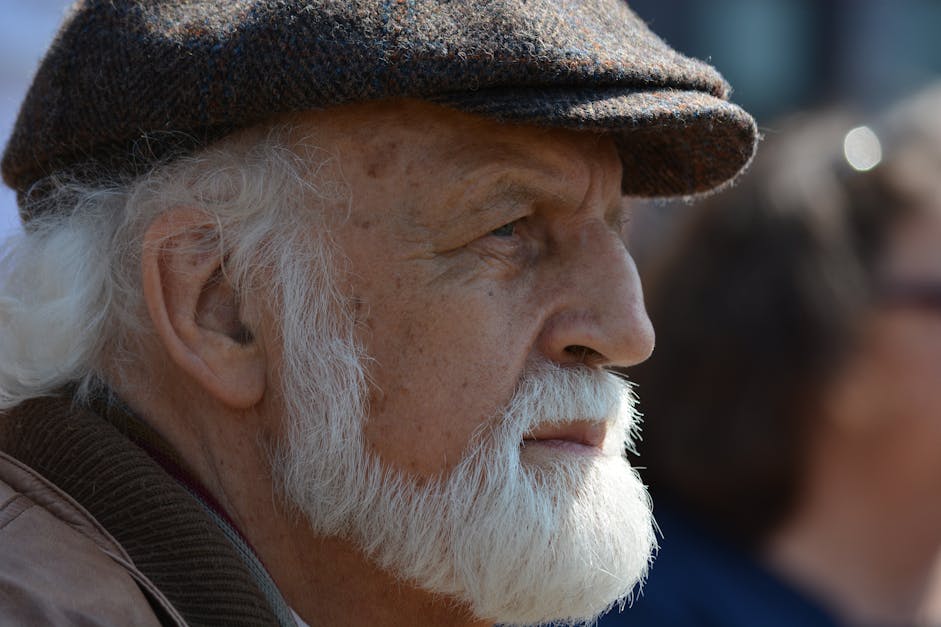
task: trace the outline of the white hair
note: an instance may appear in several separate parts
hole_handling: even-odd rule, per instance
[[[319,258],[323,246],[309,245],[324,212],[316,210],[315,202],[335,194],[335,188],[315,186],[322,178],[311,175],[313,169],[330,158],[296,140],[293,126],[244,131],[193,156],[181,158],[130,181],[101,176],[93,185],[58,173],[37,184],[42,196],[27,200],[27,212],[36,216],[26,225],[26,232],[8,239],[0,266],[0,409],[12,407],[27,399],[48,394],[68,384],[75,385],[78,398],[104,385],[109,378],[127,379],[139,368],[141,343],[150,331],[142,301],[140,264],[143,236],[149,224],[163,212],[179,206],[200,208],[217,227],[203,245],[216,248],[225,259],[224,272],[240,295],[258,288],[261,277],[293,272],[290,267],[303,266],[307,272],[326,267]]]

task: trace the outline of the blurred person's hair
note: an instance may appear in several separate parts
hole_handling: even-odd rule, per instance
[[[824,112],[797,117],[771,131],[749,172],[735,188],[686,209],[686,215],[644,273],[648,308],[658,334],[657,350],[648,362],[629,371],[637,383],[646,419],[638,464],[656,500],[664,498],[738,544],[757,548],[796,506],[823,394],[852,354],[865,310],[880,297],[879,260],[892,228],[924,203],[924,193],[937,193],[941,172],[941,89],[934,89],[885,116],[870,137],[881,139],[882,161],[864,173],[851,167],[854,155],[844,152],[844,139],[855,124],[847,113]]]

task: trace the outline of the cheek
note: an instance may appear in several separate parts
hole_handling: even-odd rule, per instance
[[[911,325],[896,334],[897,340],[886,360],[887,364],[885,379],[893,393],[899,412],[898,419],[917,425],[936,425],[941,431],[941,324],[935,325]]]
[[[926,356],[921,362],[909,363],[907,370],[898,369],[894,375],[897,379],[896,390],[896,412],[893,418],[899,429],[907,433],[911,446],[918,448],[929,446],[933,449],[932,455],[941,463],[941,359],[937,356]]]
[[[876,454],[887,458],[884,463],[893,470],[890,474],[897,477],[902,475],[915,486],[929,476],[934,481],[941,477],[941,324],[932,333],[927,326],[908,325],[894,330],[891,346],[880,352],[879,357],[883,366],[882,375],[871,392],[883,409],[881,418],[884,426],[879,442],[875,446]]]
[[[369,319],[367,348],[373,361],[370,370],[373,385],[365,434],[367,443],[386,464],[425,477],[449,470],[461,460],[472,437],[510,399],[529,351],[523,342],[514,342],[514,318],[489,299],[460,298],[440,292],[433,298],[389,301]]]

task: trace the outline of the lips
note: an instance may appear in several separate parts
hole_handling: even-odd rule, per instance
[[[564,448],[581,447],[600,450],[603,445],[608,425],[602,422],[580,421],[571,421],[569,422],[543,425],[525,435],[522,442],[523,446],[535,445],[542,445],[559,446]]]

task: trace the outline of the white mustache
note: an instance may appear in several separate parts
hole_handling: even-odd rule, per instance
[[[610,372],[583,366],[562,366],[547,362],[537,362],[528,367],[511,399],[498,418],[500,440],[518,444],[526,434],[545,426],[578,421],[604,423],[607,427],[604,449],[609,454],[620,454],[625,446],[630,447],[639,430],[639,417],[635,410],[636,398],[630,382]]]

